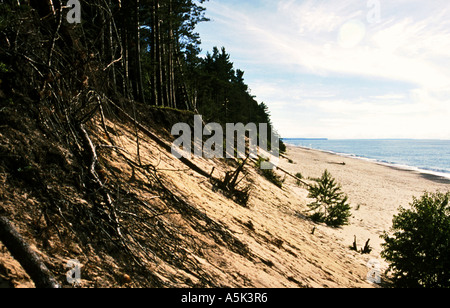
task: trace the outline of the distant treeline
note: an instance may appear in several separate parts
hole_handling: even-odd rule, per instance
[[[283,141],[297,140],[300,141],[326,141],[330,139],[325,138],[282,138]]]

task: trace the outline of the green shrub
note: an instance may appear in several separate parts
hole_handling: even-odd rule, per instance
[[[285,143],[280,139],[279,144],[279,149],[280,153],[286,153],[287,148],[286,147]]]
[[[260,174],[263,176],[272,183],[281,189],[284,182],[285,181],[272,170],[268,169],[261,169],[261,163],[266,160],[260,157],[256,163],[256,167],[258,168]]]
[[[7,73],[9,72],[9,68],[8,67],[5,63],[1,62],[0,63],[0,73]]]
[[[303,175],[299,172],[294,175],[299,179],[303,179]],[[297,180],[296,183],[299,187],[302,183],[300,182],[302,181]]]
[[[337,227],[349,224],[348,223],[348,219],[351,215],[350,211],[351,209],[350,205],[347,203],[348,197],[341,192],[341,187],[337,184],[335,180],[326,169],[321,178],[317,180],[317,184],[310,186],[308,198],[315,198],[314,202],[308,204],[309,208],[315,212],[309,217],[316,222],[323,222],[332,227]]]
[[[438,287],[450,287],[450,207],[449,203],[450,192],[444,194],[437,191],[435,194],[425,193],[420,199],[414,198],[410,209],[400,209],[400,213],[393,218],[392,237],[385,232],[382,237],[385,241],[381,256],[390,263],[388,270],[392,276],[391,279],[396,287],[423,287],[427,288]]]

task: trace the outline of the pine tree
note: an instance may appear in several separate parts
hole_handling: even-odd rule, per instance
[[[399,214],[394,217],[390,233],[386,232],[381,236],[385,241],[381,255],[389,264],[390,277],[395,287],[408,288],[450,288],[450,192],[444,193],[440,192],[432,193],[426,192],[422,197],[413,199],[409,209],[401,208]]]
[[[332,227],[337,227],[348,224],[348,219],[351,215],[350,211],[351,209],[350,205],[347,203],[348,197],[341,191],[341,187],[336,182],[336,181],[326,169],[321,178],[317,180],[317,184],[313,185],[309,188],[309,193],[308,198],[312,198],[316,199],[312,203],[308,204],[309,208],[314,212],[311,216],[312,219],[317,222],[323,222]]]

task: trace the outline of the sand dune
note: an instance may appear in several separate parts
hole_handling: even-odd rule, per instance
[[[139,245],[131,246],[152,276],[138,274],[120,257],[115,258],[80,242],[60,242],[56,235],[48,240],[48,245],[44,248],[39,237],[28,236],[29,243],[35,246],[52,270],[64,273],[67,260],[76,259],[86,265],[82,270],[82,287],[109,287],[113,286],[140,287],[158,286],[183,287],[234,287],[259,288],[340,287],[348,288],[377,286],[365,280],[369,271],[368,262],[377,260],[385,267],[380,257],[381,245],[380,234],[390,228],[392,219],[400,206],[407,207],[414,196],[419,196],[425,191],[450,190],[448,181],[353,158],[343,157],[323,152],[288,146],[287,157],[280,160],[280,167],[293,174],[300,172],[304,178],[318,178],[327,168],[341,185],[353,208],[349,226],[334,228],[314,223],[307,218],[308,190],[280,171],[276,171],[287,179],[281,189],[262,177],[253,166],[246,169],[248,175],[243,183],[252,187],[250,199],[246,207],[239,205],[214,188],[206,173],[222,179],[226,171],[236,169],[223,161],[192,157],[191,161],[205,173],[199,173],[171,155],[161,144],[139,132],[141,160],[143,166],[154,166],[160,183],[173,193],[176,202],[168,202],[160,191],[149,185],[153,181],[143,172],[136,172],[126,160],[135,160],[137,156],[135,129],[130,124],[107,122],[108,127],[114,127],[117,133],[111,135],[121,154],[114,151],[103,153],[102,162],[107,168],[103,175],[106,179],[126,183],[123,194],[130,198],[128,203],[117,203],[122,230],[127,230],[131,245],[140,239]],[[33,234],[25,230],[33,223],[29,208],[36,209],[39,202],[5,180],[5,185],[0,191],[5,197],[1,204],[5,211],[13,213],[21,219],[12,220],[25,235]],[[4,264],[5,279],[16,286],[28,286],[25,272],[16,273],[21,266],[0,246],[0,264]],[[89,206],[83,196],[64,188],[61,192],[69,204],[84,207]],[[350,249],[355,235],[360,248],[369,239],[373,250],[369,255],[363,255]],[[101,133],[95,137],[96,144],[108,144],[108,138]],[[141,218],[152,216],[148,222]]]

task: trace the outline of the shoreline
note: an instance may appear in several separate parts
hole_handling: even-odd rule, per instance
[[[328,150],[317,149],[303,146],[290,144],[286,143],[286,147],[302,148],[300,149],[317,151],[334,155],[341,157],[352,158],[369,162],[374,163],[396,169],[409,172],[414,172],[419,174],[423,177],[427,179],[432,180],[444,184],[450,184],[450,173],[441,172],[432,170],[424,169],[419,167],[383,161],[376,159],[356,155],[356,154],[341,153]]]
[[[450,180],[419,172],[377,162],[350,156],[343,156],[325,151],[291,145],[287,145],[286,159],[280,159],[280,167],[295,175],[299,171],[304,178],[319,178],[326,168],[342,187],[342,191],[348,196],[352,208],[351,212],[350,225],[337,228],[332,228],[319,224],[318,228],[341,243],[345,247],[351,246],[356,235],[358,248],[362,248],[366,241],[370,238],[370,245],[373,249],[369,257],[380,261],[384,269],[388,266],[380,256],[382,240],[380,236],[385,232],[389,232],[394,215],[398,214],[400,207],[408,208],[412,202],[414,197],[418,198],[426,191],[433,192],[439,190],[444,192],[450,190]],[[286,178],[285,187],[290,189],[306,198],[306,192],[296,184],[294,180]],[[307,206],[302,211],[307,212]]]

